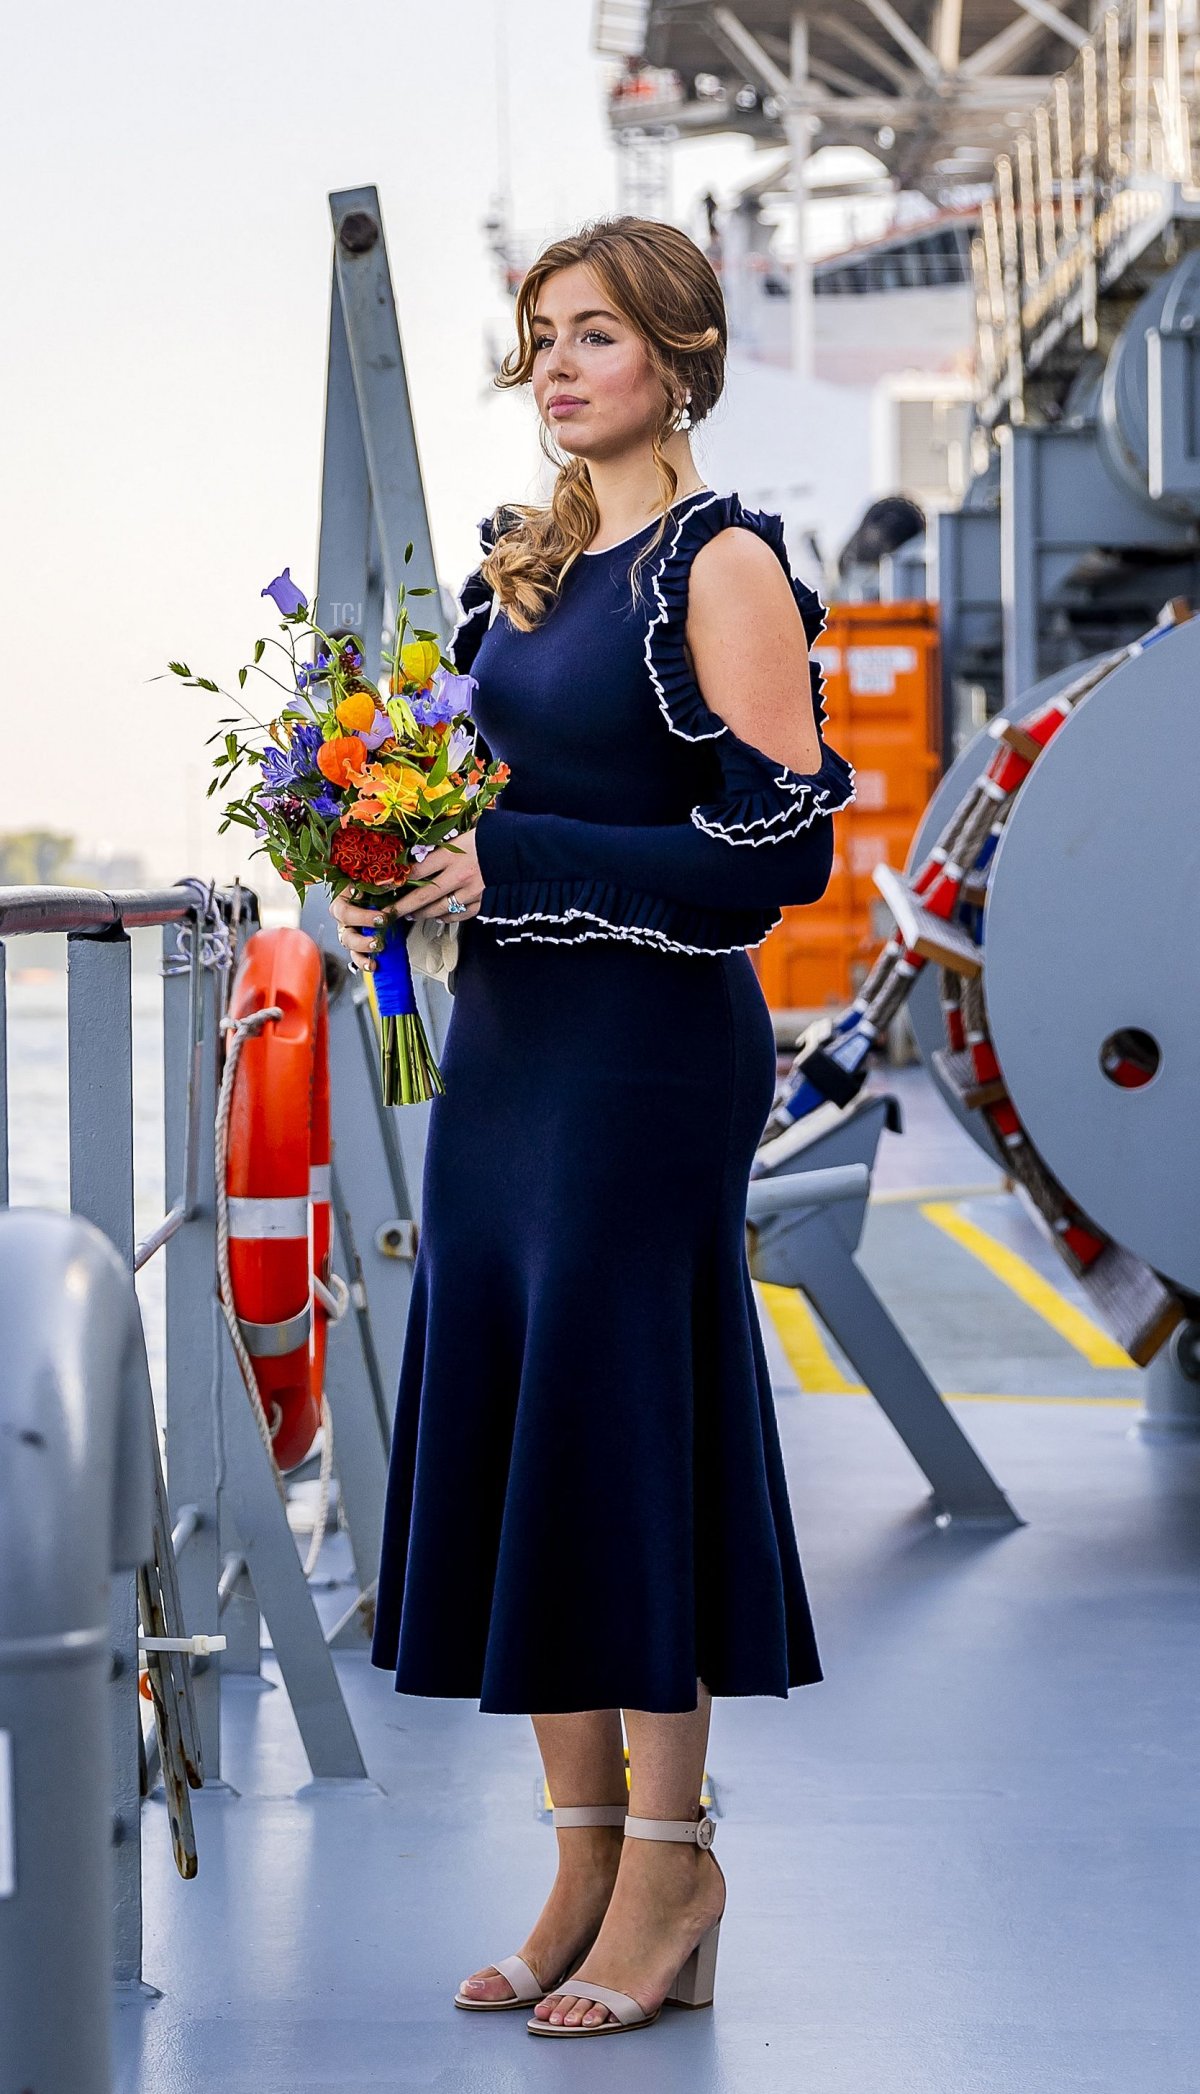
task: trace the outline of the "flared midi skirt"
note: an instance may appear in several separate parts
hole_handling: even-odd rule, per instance
[[[371,1658],[405,1694],[477,1698],[483,1712],[538,1714],[623,1706],[664,1713],[695,1708],[697,1677],[715,1696],[778,1695],[822,1677],[787,1491],[769,1374],[745,1255],[745,1198],[752,1158],[773,1099],[776,1052],[769,1012],[747,953],[681,955],[622,940],[500,942],[473,921],[462,929],[453,1011],[441,1063],[447,1091],[431,1104],[419,1236],[394,1422]]]

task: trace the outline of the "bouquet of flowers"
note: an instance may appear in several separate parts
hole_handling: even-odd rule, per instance
[[[286,569],[261,591],[281,612],[284,641],[260,639],[237,677],[240,694],[252,669],[282,688],[286,701],[276,715],[263,722],[237,697],[178,661],[168,669],[186,684],[226,696],[239,710],[208,739],[221,742],[208,794],[228,785],[244,766],[257,775],[224,803],[220,831],[235,823],[254,830],[261,850],[301,897],[313,882],[327,882],[335,895],[352,886],[368,906],[384,907],[401,885],[417,884],[420,859],[470,828],[508,780],[508,766],[479,759],[469,707],[476,679],[458,674],[440,650],[436,633],[409,625],[407,599],[432,593],[429,588],[399,588],[392,651],[382,689],[366,676],[363,640],[356,632],[325,633],[308,614],[307,600]],[[380,1023],[383,1096],[387,1104],[422,1102],[445,1089],[416,1006],[405,922],[386,920],[373,980]],[[269,645],[286,656],[287,681],[262,663]],[[312,660],[300,660],[300,644],[312,641]]]

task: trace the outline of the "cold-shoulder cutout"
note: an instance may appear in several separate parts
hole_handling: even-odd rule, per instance
[[[684,651],[690,567],[700,547],[726,528],[739,526],[752,531],[771,545],[789,582],[810,648],[825,626],[825,609],[816,593],[792,575],[785,547],[782,519],[777,514],[746,509],[737,494],[710,494],[686,509],[673,528],[652,575],[654,610],[645,638],[645,658],[661,714],[670,732],[689,741],[714,741],[722,775],[720,796],[692,808],[691,819],[698,828],[730,844],[774,842],[797,834],[821,814],[831,814],[855,798],[853,767],[824,739],[823,675],[819,663],[809,660],[812,707],[823,759],[815,773],[797,773],[740,737],[706,702]]]

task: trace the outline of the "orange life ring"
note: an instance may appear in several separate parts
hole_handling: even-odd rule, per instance
[[[329,1311],[313,1288],[313,1277],[329,1288],[331,1246],[328,1015],[322,955],[316,943],[300,929],[284,927],[257,932],[246,943],[233,986],[228,1016],[236,1020],[275,1005],[284,1013],[243,1040],[230,1103],[226,1180],[229,1221],[229,1260],[234,1308],[253,1364],[278,1466],[286,1470],[306,1458],[320,1425]]]

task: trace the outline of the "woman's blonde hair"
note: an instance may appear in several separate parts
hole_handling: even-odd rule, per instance
[[[631,572],[633,601],[637,603],[640,568],[662,541],[679,480],[661,445],[678,425],[679,402],[690,389],[689,415],[693,426],[708,416],[723,390],[728,326],[720,284],[707,258],[687,235],[671,224],[627,215],[590,221],[575,234],[550,243],[526,272],[516,296],[517,346],[504,359],[493,382],[502,390],[529,382],[535,360],[533,315],[550,274],[578,263],[588,266],[614,307],[640,335],[663,390],[661,414],[650,441],[664,508],[654,537],[638,555]],[[565,575],[596,532],[600,516],[586,461],[561,455],[544,423],[539,422],[539,441],[545,457],[559,468],[548,508],[507,503],[493,515],[494,549],[482,563],[482,575],[517,630],[531,632],[549,609]]]

